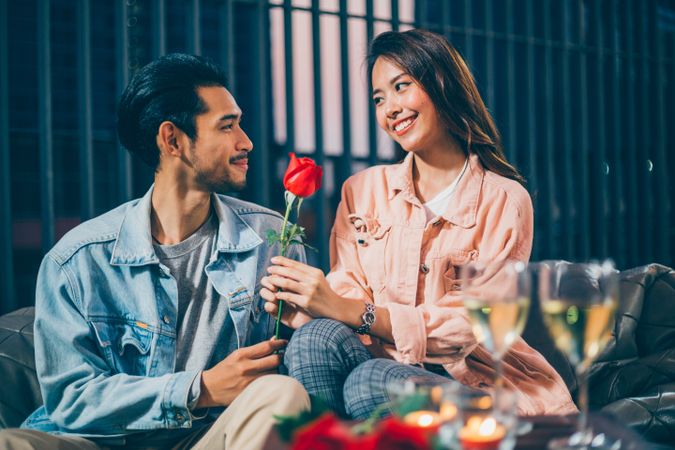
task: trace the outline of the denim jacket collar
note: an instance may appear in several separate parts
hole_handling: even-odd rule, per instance
[[[442,217],[449,222],[464,228],[469,228],[475,225],[479,198],[485,172],[476,153],[469,156],[469,164],[463,177],[459,181],[453,195],[453,199]],[[414,154],[409,151],[402,163],[388,167],[386,171],[387,184],[389,188],[389,200],[393,199],[397,194],[403,194],[407,200],[416,203],[420,203],[414,192],[412,171]]]
[[[133,206],[126,213],[119,230],[110,261],[112,265],[140,266],[150,264],[158,264],[159,260],[156,255],[153,248],[151,230],[151,201],[154,184],[143,197]],[[252,249],[263,243],[262,238],[228,205],[217,194],[212,194],[212,201],[219,223],[217,241],[217,248],[218,252],[233,253],[244,252]]]

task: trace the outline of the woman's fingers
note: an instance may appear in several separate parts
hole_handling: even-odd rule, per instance
[[[264,310],[268,313],[273,316],[276,316],[278,313],[278,306],[276,303],[266,302],[264,305]]]
[[[306,310],[307,308],[307,297],[300,295],[294,293],[289,291],[283,291],[275,294],[278,300],[284,300],[282,301],[287,302]]]
[[[270,259],[273,265],[285,267],[305,274],[309,274],[316,270],[315,268],[306,264],[284,257],[280,256],[276,256]]]
[[[279,276],[284,277],[296,281],[300,282],[304,280],[307,280],[309,276],[305,273],[294,268],[284,266],[274,265],[267,268],[268,273]]]
[[[274,292],[276,289],[276,288],[271,281],[268,276],[265,276],[261,278],[261,285],[265,288],[266,288],[270,291]]]
[[[303,288],[302,284],[292,279],[281,276],[273,275],[268,277],[267,277],[269,282],[271,283],[273,287],[272,291],[274,291],[277,299],[279,298],[278,294],[280,290],[293,292],[296,293],[302,293]]]
[[[268,289],[264,287],[260,289],[260,295],[266,302],[270,302],[274,304],[278,303],[275,293]]]

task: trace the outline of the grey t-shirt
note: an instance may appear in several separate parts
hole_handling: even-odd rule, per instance
[[[218,226],[217,216],[213,212],[201,227],[185,240],[175,245],[154,245],[155,252],[162,264],[166,266],[177,283],[178,299],[176,371],[205,369],[227,356],[218,354],[214,344],[223,333],[232,333],[234,329],[228,310],[227,302],[222,300],[210,282],[205,272],[205,268],[209,263],[216,241]]]

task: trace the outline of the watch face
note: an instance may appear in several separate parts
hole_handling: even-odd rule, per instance
[[[374,313],[370,312],[366,312],[363,317],[365,322],[368,323],[373,323],[375,319],[375,317]]]

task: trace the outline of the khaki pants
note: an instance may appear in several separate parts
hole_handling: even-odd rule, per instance
[[[273,415],[293,415],[309,408],[309,398],[303,387],[294,379],[280,375],[269,375],[260,378],[251,383],[219,417],[211,426],[197,431],[180,442],[172,449],[177,450],[191,449],[196,450],[226,449],[231,450],[261,450],[275,421]],[[84,438],[55,435],[32,430],[18,429],[0,430],[0,449],[5,450],[102,450],[103,448]]]

